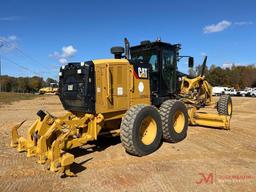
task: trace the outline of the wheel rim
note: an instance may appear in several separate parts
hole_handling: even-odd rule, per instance
[[[231,115],[232,111],[232,103],[230,101],[228,104],[228,115]]]
[[[174,116],[173,119],[173,125],[174,129],[177,133],[181,133],[183,131],[185,124],[185,118],[184,114],[180,111],[176,111]]]
[[[146,118],[142,120],[140,128],[140,134],[141,142],[146,145],[150,145],[155,140],[157,132],[157,125],[155,121],[152,117],[146,117]]]

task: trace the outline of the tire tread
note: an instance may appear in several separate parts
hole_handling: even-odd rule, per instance
[[[141,156],[141,154],[136,150],[132,140],[133,136],[133,126],[135,119],[137,115],[146,105],[134,105],[136,106],[132,106],[126,113],[123,118],[121,123],[120,136],[123,147],[125,148],[127,152],[132,154],[134,155]]]
[[[160,109],[160,114],[162,121],[163,138],[169,142],[175,142],[171,136],[168,129],[169,129],[168,124],[169,115],[169,111],[177,100],[169,100],[165,101],[161,106]]]
[[[230,95],[222,95],[219,100],[218,102],[217,109],[218,113],[222,115],[229,115],[228,112],[228,103],[232,101],[230,101],[231,99]],[[232,115],[232,112],[231,113]]]

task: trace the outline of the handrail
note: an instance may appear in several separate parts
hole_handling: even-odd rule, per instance
[[[110,79],[110,75],[109,64],[106,64],[106,68],[107,72],[106,70],[107,82],[107,98],[110,98],[110,81],[109,83]]]
[[[130,91],[133,92],[134,90],[134,80],[133,69],[130,68],[129,70],[130,76]]]

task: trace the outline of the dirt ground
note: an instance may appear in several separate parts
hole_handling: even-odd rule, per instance
[[[43,96],[36,99],[16,102],[11,105],[5,105],[0,107],[0,191],[5,191],[9,192],[18,191],[115,191],[256,191],[256,98],[233,98],[234,109],[230,131],[199,127],[189,127],[188,137],[183,141],[176,144],[164,143],[159,150],[152,154],[144,157],[135,157],[130,155],[125,152],[120,142],[119,138],[101,138],[93,145],[84,147],[74,151],[76,159],[72,169],[77,175],[77,177],[69,178],[61,178],[60,174],[56,174],[49,171],[43,165],[37,164],[35,158],[27,158],[25,153],[19,153],[14,149],[9,146],[10,142],[10,128],[18,122],[27,119],[27,121],[21,132],[24,134],[29,125],[37,118],[36,113],[40,108],[48,111],[55,115],[59,115],[65,113],[61,105],[57,96]]]

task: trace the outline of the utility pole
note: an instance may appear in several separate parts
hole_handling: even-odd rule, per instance
[[[2,92],[1,82],[2,78],[1,79],[2,72],[2,68],[1,55],[0,56],[0,92]],[[3,47],[3,42],[0,41],[0,48]]]
[[[1,79],[2,72],[1,74],[2,70],[2,66],[1,59],[1,54],[0,56],[0,92],[2,92],[1,83],[2,77]]]
[[[1,82],[2,83],[1,81],[3,79],[1,78],[2,74],[2,68],[1,55],[0,56],[0,92],[2,92]],[[4,44],[2,40],[0,38],[0,48],[4,46]]]

